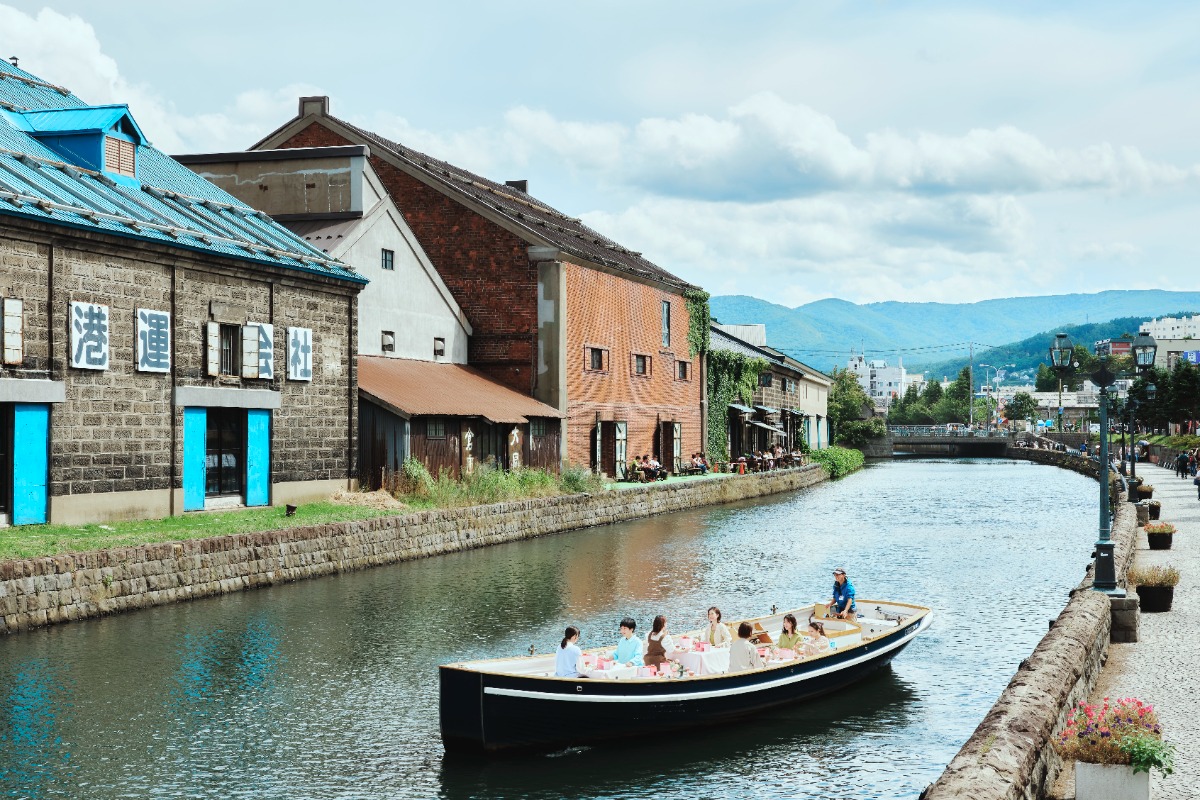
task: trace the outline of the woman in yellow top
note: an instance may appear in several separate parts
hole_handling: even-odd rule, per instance
[[[797,628],[797,620],[794,615],[790,613],[784,616],[782,625],[783,629],[776,646],[781,649],[789,649],[797,652],[801,649],[802,637]]]
[[[721,622],[722,616],[720,610],[716,607],[711,607],[708,611],[709,627],[703,631],[702,639],[714,647],[728,647],[732,640],[732,635],[726,626]]]

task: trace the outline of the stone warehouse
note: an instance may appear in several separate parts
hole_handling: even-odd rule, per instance
[[[356,297],[367,280],[153,148],[125,106],[88,106],[73,94],[6,63],[0,63],[0,295],[4,316],[0,388],[0,521],[10,524],[160,517],[195,510],[276,504],[319,497],[352,484],[356,429],[355,392]]]
[[[560,445],[564,462],[590,466],[620,477],[629,458],[653,452],[670,468],[704,445],[704,377],[701,359],[689,347],[690,313],[685,293],[696,289],[637,253],[607,238],[535,197],[523,179],[500,184],[332,117],[326,96],[301,98],[298,115],[254,146],[256,150],[364,145],[370,148],[370,163],[423,250],[465,314],[472,331],[467,351],[469,365],[504,385],[555,408],[567,417]]]

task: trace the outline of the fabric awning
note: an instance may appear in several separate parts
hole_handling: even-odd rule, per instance
[[[737,404],[729,404],[729,408],[743,414],[750,414],[754,413],[754,409],[743,405]]]
[[[764,423],[755,421],[751,423],[751,424],[775,433],[786,434],[786,431],[780,428]]]
[[[778,409],[773,408],[761,405],[756,405],[755,408],[756,409],[767,415],[779,414],[780,413]]]
[[[474,368],[464,365],[370,356],[359,356],[357,360],[359,390],[362,395],[404,417],[423,416],[448,416],[481,417],[495,423],[518,424],[527,423],[529,417],[565,418],[565,414],[550,406],[498,383]]]

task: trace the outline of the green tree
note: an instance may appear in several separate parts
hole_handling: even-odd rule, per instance
[[[1057,377],[1047,364],[1043,363],[1039,365],[1035,380],[1035,392],[1045,392],[1058,391],[1059,386]]]
[[[943,397],[943,389],[939,381],[931,381],[927,383],[924,393],[922,395],[922,401],[927,408],[931,408]]]
[[[832,428],[834,441],[841,441],[840,436],[844,424],[865,418],[865,409],[871,408],[871,400],[858,382],[854,374],[848,370],[835,368],[832,374],[833,381],[830,388],[828,398],[828,421]]]
[[[1029,420],[1033,417],[1037,409],[1037,404],[1032,395],[1027,392],[1019,392],[1006,404],[1005,411],[1005,416],[1009,421],[1018,420]]]
[[[920,424],[913,421],[913,415],[922,405],[921,397],[916,385],[910,383],[903,396],[896,401],[889,410],[888,419],[889,424],[901,425]]]
[[[1186,360],[1180,359],[1170,373],[1168,401],[1168,414],[1170,421],[1181,424],[1196,417],[1198,405],[1200,405],[1200,371]]]

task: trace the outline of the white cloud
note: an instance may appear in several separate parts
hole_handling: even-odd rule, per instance
[[[218,111],[190,113],[180,111],[174,102],[162,98],[153,87],[134,83],[122,76],[116,60],[105,53],[93,27],[79,16],[66,16],[46,7],[33,16],[0,4],[0,29],[8,40],[20,43],[21,66],[32,70],[42,78],[66,88],[86,102],[95,104],[126,103],[153,145],[167,153],[242,150],[294,115],[298,96],[321,93],[310,85],[296,84],[272,90],[250,89],[235,94],[228,106]]]

